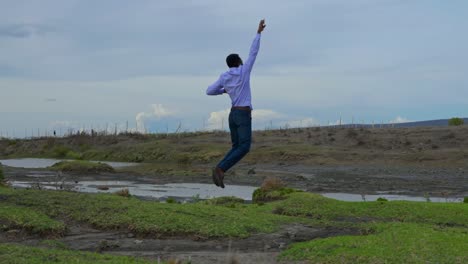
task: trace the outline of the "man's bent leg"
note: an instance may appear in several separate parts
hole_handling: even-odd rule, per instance
[[[237,143],[235,148],[233,143],[233,146],[231,150],[226,156],[217,166],[222,169],[225,173],[228,170],[243,158],[250,150],[252,134],[251,121],[251,112],[247,111],[239,110],[235,110],[231,113],[232,115],[232,119],[230,115],[230,128],[231,126],[231,118],[233,125],[233,129],[237,135]]]
[[[229,116],[229,124],[231,139],[232,144],[232,148],[231,149],[219,163],[217,167],[221,168],[224,172],[227,171],[226,167],[227,160],[232,154],[239,146],[239,140],[238,127],[235,122],[234,120],[234,116],[235,114],[231,111],[230,115]]]

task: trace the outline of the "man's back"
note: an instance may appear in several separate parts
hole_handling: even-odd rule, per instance
[[[222,74],[217,81],[208,87],[207,92],[208,95],[217,95],[225,92],[229,94],[232,102],[232,106],[247,106],[252,109],[251,97],[250,78],[250,74],[252,70],[254,64],[260,47],[261,34],[257,34],[251,46],[248,59],[247,59],[246,63],[237,67],[232,67],[226,72]]]

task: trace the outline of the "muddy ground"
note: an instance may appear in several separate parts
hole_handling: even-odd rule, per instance
[[[442,197],[447,196],[468,196],[468,168],[427,168],[419,166],[408,166],[388,167],[372,165],[346,166],[308,166],[299,164],[295,165],[279,165],[263,164],[252,166],[241,164],[226,175],[225,184],[256,186],[260,186],[264,179],[268,177],[278,177],[288,186],[306,191],[319,193],[324,192],[338,192],[360,194],[375,194],[382,192],[415,196],[422,196],[426,195]],[[134,181],[138,183],[160,184],[173,183],[206,183],[211,184],[210,167],[204,167],[206,174],[195,174],[188,176],[170,176],[166,175],[150,176],[128,173],[78,174],[62,174],[63,178],[70,182],[79,181],[107,180]],[[6,179],[25,181],[34,179],[55,181],[57,173],[45,170],[12,168],[5,167]],[[51,175],[48,177],[33,177],[37,175]]]
[[[360,235],[360,230],[349,228],[316,228],[295,224],[284,226],[277,232],[269,234],[257,234],[244,239],[231,239],[227,238],[217,239],[206,239],[199,237],[188,238],[184,237],[154,238],[136,237],[133,233],[114,231],[100,231],[87,226],[73,224],[69,229],[65,236],[57,239],[55,244],[59,244],[68,249],[107,253],[119,255],[128,255],[147,258],[154,261],[174,259],[196,263],[280,263],[276,259],[280,251],[284,249],[291,243],[307,241],[314,239],[342,235]],[[32,246],[45,246],[44,238],[22,234],[15,229],[5,233],[0,232],[0,243],[8,242]]]

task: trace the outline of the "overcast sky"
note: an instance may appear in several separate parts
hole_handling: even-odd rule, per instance
[[[183,130],[221,128],[231,102],[227,96],[208,97],[205,93],[206,88],[226,69],[225,58],[231,52],[239,53],[245,60],[260,18],[266,18],[267,27],[262,37],[261,48],[251,79],[254,111],[254,126],[259,129],[288,124],[292,126],[335,123],[341,116],[344,122],[410,121],[466,116],[468,107],[468,15],[468,1],[460,0],[307,0],[285,1],[281,0],[237,1],[201,0],[196,1],[118,0],[99,1],[45,0],[40,1],[0,0],[0,133],[21,136],[45,130],[90,127],[103,129],[107,125],[134,128],[157,131],[176,130],[180,122]]]

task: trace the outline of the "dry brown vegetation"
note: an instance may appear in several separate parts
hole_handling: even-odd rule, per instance
[[[267,177],[263,182],[261,186],[261,189],[268,191],[280,189],[286,186],[286,184],[278,178],[276,177]]]
[[[124,197],[130,197],[131,195],[128,189],[126,188],[120,190],[114,193],[116,194],[116,195]]]
[[[258,131],[254,131],[252,150],[245,160],[249,163],[298,163],[318,165],[329,164],[366,163],[405,164],[420,164],[440,166],[464,166],[468,157],[468,126],[454,127],[383,128],[304,128]],[[188,166],[199,163],[205,164],[215,162],[230,148],[229,134],[225,132],[197,132],[171,135],[162,134],[158,135],[124,134],[115,136],[101,136],[77,135],[65,138],[44,138],[29,140],[0,140],[0,157],[51,157],[142,162],[171,162],[180,166]]]

